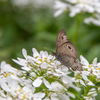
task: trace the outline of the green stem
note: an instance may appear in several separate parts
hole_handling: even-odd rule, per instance
[[[86,86],[88,87],[84,88],[84,96],[88,94],[87,93],[89,92],[91,86]]]
[[[86,89],[84,85],[83,86],[84,92],[84,96],[86,93]]]
[[[74,44],[76,41],[78,36],[78,32],[81,20],[80,19],[80,15],[78,15],[77,18],[76,27],[74,35],[72,41],[73,39]]]
[[[33,79],[28,76],[24,75],[23,76],[33,81]]]

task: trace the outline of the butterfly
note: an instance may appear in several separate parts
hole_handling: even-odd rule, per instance
[[[82,66],[79,60],[78,59],[78,55],[77,50],[73,43],[70,41],[69,40],[66,34],[66,31],[63,29],[61,30],[60,31],[58,34],[56,42],[56,53],[54,52],[52,52],[52,55],[56,57],[57,60],[61,62],[61,64],[65,65],[66,67],[70,68],[74,71],[79,70],[77,71],[82,71]]]

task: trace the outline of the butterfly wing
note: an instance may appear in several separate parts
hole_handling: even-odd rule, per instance
[[[61,54],[65,54],[72,57],[77,58],[78,58],[78,55],[77,50],[73,43],[69,41],[69,40],[64,29],[60,30],[60,32],[58,34],[56,42],[56,52],[58,55]]]
[[[62,55],[56,55],[57,60],[61,62],[61,64],[62,64],[68,67],[69,68],[70,68],[74,71],[79,70],[77,71],[82,71],[82,67],[80,66],[82,66],[78,59],[74,59],[74,58],[65,54],[60,54]]]

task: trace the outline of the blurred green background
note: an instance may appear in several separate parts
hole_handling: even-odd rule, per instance
[[[56,38],[58,33],[61,29],[65,29],[70,41],[72,41],[75,45],[78,51],[79,56],[82,55],[91,63],[96,56],[98,58],[98,62],[100,62],[100,27],[93,25],[87,25],[83,23],[83,19],[85,15],[78,15],[73,18],[69,17],[69,13],[67,12],[64,13],[58,17],[54,17],[54,15],[53,15],[55,11],[53,8],[54,2],[54,0],[48,0],[45,2],[39,2],[39,0],[35,1],[36,0],[29,1],[31,0],[1,0],[0,3],[0,62],[3,61],[5,61],[15,67],[15,66],[19,66],[13,62],[12,59],[17,59],[17,57],[19,57],[23,58],[22,51],[23,47],[24,48],[27,50],[28,54],[32,56],[32,49],[33,47],[37,49],[39,51],[44,50],[48,51],[49,55],[52,52],[45,49],[43,48],[46,47],[52,50],[53,51],[55,51],[56,47],[55,49]]]
[[[55,11],[53,8],[54,4],[54,0],[46,0],[45,2],[38,0],[0,0],[0,62],[3,61],[5,61],[10,64],[14,67],[16,67],[20,68],[20,66],[19,66],[12,61],[12,59],[17,59],[17,57],[19,57],[23,58],[22,51],[23,47],[24,48],[27,50],[28,54],[32,56],[32,49],[33,47],[37,49],[39,51],[44,50],[48,51],[49,55],[52,52],[43,48],[46,47],[52,50],[52,51],[56,51],[55,45],[56,41],[56,38],[58,33],[61,29],[65,29],[70,41],[72,41],[75,45],[77,49],[79,56],[82,55],[90,62],[88,63],[92,63],[93,59],[96,57],[98,58],[98,62],[100,62],[100,27],[90,24],[91,25],[87,25],[83,23],[83,20],[86,15],[84,14],[75,16],[74,18],[69,17],[69,13],[67,12],[64,13],[58,17],[54,17],[54,15],[53,15]]]

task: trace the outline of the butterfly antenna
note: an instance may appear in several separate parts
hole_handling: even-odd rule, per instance
[[[45,47],[43,48],[51,51],[53,51],[51,49]]]
[[[45,47],[44,48],[45,49],[47,49],[53,52],[50,53],[54,56],[57,54],[50,49]]]

